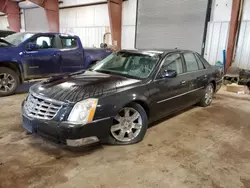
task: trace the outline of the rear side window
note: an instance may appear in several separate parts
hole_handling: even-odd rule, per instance
[[[205,67],[200,58],[197,54],[195,55],[198,63],[198,66],[200,70],[205,69]]]
[[[64,37],[60,36],[61,41],[62,45],[62,48],[65,49],[70,49],[78,47],[77,46],[77,40],[73,37]]]
[[[203,57],[198,54],[197,55],[197,56],[201,62],[202,62],[204,67],[207,68],[211,66]]]
[[[186,61],[187,72],[195,71],[199,70],[198,64],[195,57],[193,53],[184,53],[183,56],[184,54],[185,63]]]

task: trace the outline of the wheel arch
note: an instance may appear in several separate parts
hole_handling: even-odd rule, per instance
[[[212,80],[208,83],[212,83],[214,88],[214,92],[216,89],[216,84],[215,80]]]
[[[5,67],[11,69],[17,73],[19,78],[20,83],[24,82],[23,81],[22,73],[20,72],[22,72],[21,68],[17,62],[9,62],[3,61],[5,62],[0,62],[0,67]]]
[[[149,119],[150,115],[150,109],[148,104],[146,104],[148,103],[143,100],[139,99],[135,99],[135,100],[130,101],[132,102],[127,103],[124,105],[123,106],[123,107],[128,106],[133,103],[136,103],[142,106],[142,107],[145,111]]]
[[[140,100],[136,100],[131,102],[137,103],[142,106],[146,113],[149,119],[150,113],[149,105],[144,101]]]

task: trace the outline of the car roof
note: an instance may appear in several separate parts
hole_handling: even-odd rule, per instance
[[[77,35],[68,34],[66,33],[52,32],[22,32],[20,33],[31,34],[52,34],[56,35],[69,36],[73,36],[73,37]]]
[[[121,50],[121,52],[137,53],[140,54],[150,53],[161,54],[165,54],[174,52],[178,52],[182,53],[185,52],[189,52],[194,53],[194,51],[190,50],[174,49],[133,49],[131,50]]]

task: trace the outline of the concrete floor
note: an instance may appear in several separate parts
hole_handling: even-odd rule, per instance
[[[250,104],[249,97],[242,99],[235,94],[225,95],[225,92],[220,92],[211,106],[207,108],[195,107],[184,112],[156,123],[148,131],[143,141],[135,145],[123,146],[101,146],[79,152],[72,152],[47,142],[38,137],[27,135],[23,129],[20,114],[20,105],[26,94],[20,94],[0,99],[0,187],[6,188],[25,187],[35,187],[42,188],[49,187],[68,188],[75,187],[86,188],[90,187],[99,188],[123,188],[127,187],[136,188],[159,187],[166,188],[170,187],[177,188],[191,187],[196,188],[200,187],[229,188],[245,188],[250,187]]]

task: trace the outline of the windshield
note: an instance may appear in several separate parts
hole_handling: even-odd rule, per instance
[[[114,53],[109,56],[97,64],[92,68],[89,70],[106,73],[112,73],[134,78],[139,79],[144,79],[148,77],[151,73],[156,65],[156,64],[160,57],[160,53],[144,53],[138,54],[140,53],[124,52],[117,52],[119,53]]]
[[[27,39],[34,35],[33,33],[16,33],[11,35],[10,35],[4,38],[4,40],[12,44],[17,46],[18,45],[25,41]]]

